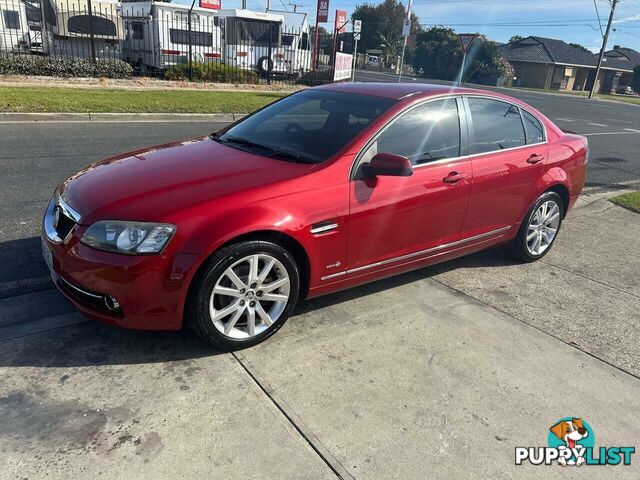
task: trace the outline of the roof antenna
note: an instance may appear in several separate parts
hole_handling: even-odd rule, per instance
[[[300,7],[304,6],[305,5],[298,3],[294,3],[290,2],[287,4],[293,7],[294,14],[296,11],[297,13],[297,8]]]

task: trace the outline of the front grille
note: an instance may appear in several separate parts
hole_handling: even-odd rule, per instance
[[[65,239],[72,229],[76,224],[76,222],[65,214],[60,208],[59,215],[59,219],[57,225],[54,226],[56,232],[61,239]]]
[[[119,308],[111,310],[105,305],[105,295],[97,292],[90,291],[82,287],[77,286],[58,275],[57,276],[57,284],[63,291],[73,299],[86,307],[115,317],[122,318],[124,317],[122,310]]]

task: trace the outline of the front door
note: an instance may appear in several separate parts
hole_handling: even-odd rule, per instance
[[[466,155],[466,129],[459,99],[450,98],[429,101],[413,108],[398,117],[372,141],[359,161],[360,165],[366,163],[377,153],[392,153],[410,158],[414,171],[411,177],[380,176],[375,178],[359,178],[357,169],[354,179],[350,183],[350,209],[348,255],[348,275],[355,276],[391,267],[399,262],[421,257],[423,251],[439,248],[458,241],[470,194],[472,175],[470,161]]]

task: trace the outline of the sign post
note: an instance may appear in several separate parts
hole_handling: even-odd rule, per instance
[[[457,86],[460,86],[462,83],[462,79],[464,68],[465,68],[466,54],[469,48],[475,39],[478,34],[459,34],[459,39],[463,52],[462,64],[459,73],[457,82]]]
[[[398,82],[401,82],[402,78],[402,71],[407,41],[408,36],[410,35],[411,27],[411,12],[413,0],[409,0],[407,7],[406,15],[403,22],[402,37],[403,35],[403,45],[401,57],[399,67],[398,78]]]
[[[354,57],[351,76],[351,81],[355,81],[355,70],[357,66],[358,51],[357,48],[362,26],[362,20],[354,20],[353,23],[354,47],[353,55],[353,59]]]
[[[319,28],[319,23],[326,23],[328,20],[329,4],[329,0],[318,0],[317,5],[316,19],[314,35],[314,45],[312,57],[312,66],[313,70],[317,70],[318,64],[318,50]]]
[[[347,22],[348,24],[347,16],[347,12],[340,10],[336,10],[335,14],[333,42],[333,58],[332,64],[335,70],[336,65],[337,51],[337,38],[339,34],[344,32]]]

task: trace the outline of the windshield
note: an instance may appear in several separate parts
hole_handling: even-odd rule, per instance
[[[358,94],[318,90],[306,90],[283,99],[247,118],[225,132],[216,140],[240,148],[257,148],[256,153],[273,152],[274,157],[300,161],[318,163],[328,159],[344,147],[396,101],[391,99]]]

